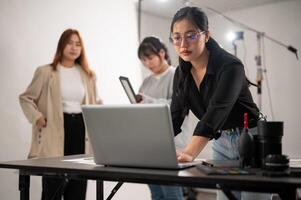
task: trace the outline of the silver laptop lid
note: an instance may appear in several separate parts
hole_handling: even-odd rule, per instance
[[[94,161],[98,164],[117,166],[142,167],[174,169],[178,168],[176,157],[172,124],[169,106],[164,104],[133,104],[131,105],[89,105],[83,106],[83,113],[86,126],[91,141],[94,154]]]

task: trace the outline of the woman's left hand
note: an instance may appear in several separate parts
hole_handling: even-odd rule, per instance
[[[194,160],[193,156],[190,155],[184,152],[177,151],[177,160],[179,163],[184,162],[190,162]]]
[[[209,138],[208,138],[201,136],[192,136],[192,137],[191,141],[187,144],[186,148],[182,151],[177,151],[177,158],[178,162],[190,162],[194,160],[199,154],[209,141]]]

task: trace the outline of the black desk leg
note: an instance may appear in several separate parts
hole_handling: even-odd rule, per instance
[[[101,200],[105,199],[102,197],[104,197],[103,186],[103,181],[101,180],[96,180],[96,192],[97,190],[96,194],[96,198],[97,200]]]
[[[226,190],[222,189],[223,193],[226,195],[229,200],[237,200],[237,199],[234,195],[230,190]]]
[[[19,186],[20,196],[20,200],[29,200],[29,195],[30,197],[29,193],[30,181],[30,176],[28,175],[22,175],[20,172],[19,179]]]
[[[111,192],[109,196],[108,196],[106,200],[111,200],[115,194],[123,184],[123,182],[118,182]]]
[[[283,190],[283,191],[279,193],[280,198],[284,200],[295,200],[297,199],[296,190],[297,192],[296,188],[285,188],[285,190]]]

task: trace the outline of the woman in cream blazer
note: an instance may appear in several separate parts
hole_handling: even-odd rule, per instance
[[[97,97],[96,82],[95,75],[88,66],[82,39],[78,31],[73,29],[67,29],[62,35],[59,41],[54,60],[51,64],[38,67],[30,84],[26,90],[19,98],[21,106],[26,117],[32,125],[32,141],[29,153],[28,158],[36,158],[68,155],[89,152],[90,147],[89,142],[85,133],[85,129],[82,117],[80,104],[98,104],[102,102]],[[68,183],[70,187],[65,187],[64,191],[56,193],[62,183],[63,180],[59,180],[53,181],[53,178],[49,178],[43,177],[43,184],[42,199],[55,199],[55,195],[60,199],[64,192],[64,199],[85,199],[86,186],[86,182],[80,183],[82,189],[75,188],[71,190],[71,181]],[[81,134],[83,139],[79,142],[76,138],[69,139],[77,134]],[[83,147],[83,150],[76,150],[77,146]],[[78,132],[78,125],[82,131]],[[69,143],[77,143],[75,145]],[[68,195],[67,189],[70,191]]]

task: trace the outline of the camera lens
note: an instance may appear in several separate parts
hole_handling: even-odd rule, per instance
[[[257,123],[258,133],[258,144],[257,155],[261,163],[261,166],[264,166],[264,162],[265,158],[268,154],[282,154],[282,144],[281,142],[283,134],[283,122],[279,121],[269,121],[271,122],[265,121],[260,121]]]

